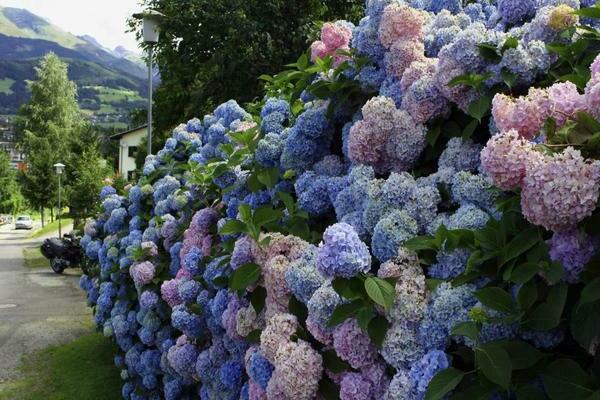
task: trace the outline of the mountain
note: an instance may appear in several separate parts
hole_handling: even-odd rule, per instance
[[[131,110],[145,107],[146,85],[146,69],[140,57],[122,48],[118,48],[113,51],[104,47],[95,39],[89,35],[76,36],[53,25],[44,19],[26,10],[8,7],[0,7],[0,114],[7,115],[15,114],[19,106],[30,97],[27,81],[35,79],[35,66],[41,57],[51,51],[69,64],[69,77],[77,83],[80,105],[93,121],[104,127],[124,128]]]

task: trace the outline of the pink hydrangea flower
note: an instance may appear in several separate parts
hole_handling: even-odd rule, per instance
[[[182,302],[182,301],[179,295],[178,288],[178,281],[174,279],[166,281],[161,284],[161,297],[170,307],[174,307]]]
[[[354,368],[361,368],[372,364],[376,356],[376,350],[368,335],[358,324],[356,319],[351,318],[336,327],[333,333],[333,342],[334,348],[337,354],[341,359],[346,361]]]
[[[386,97],[375,97],[367,102],[362,108],[363,120],[355,123],[351,128],[348,140],[349,157],[355,162],[372,166],[379,172],[400,171],[405,171],[411,168],[420,155],[425,146],[425,137],[426,131],[423,125],[415,122],[408,112],[397,109],[393,100]]]
[[[329,51],[335,51],[340,48],[347,47],[349,44],[352,37],[352,32],[345,26],[332,23],[328,22],[323,25],[321,31],[321,39],[324,44]]]
[[[409,67],[405,70],[400,82],[402,93],[406,93],[411,85],[419,79],[424,76],[429,76],[433,77],[437,68],[438,60],[437,58],[424,58],[418,60],[411,63]]]
[[[433,77],[433,81],[438,89],[446,99],[456,104],[462,110],[466,112],[469,106],[478,96],[474,89],[465,85],[457,85],[449,86],[449,82],[455,78],[466,73],[462,66],[460,65],[454,60],[450,58],[444,58],[440,57],[437,66],[435,73]]]
[[[381,42],[386,48],[390,48],[395,42],[408,40],[411,41],[422,41],[423,37],[423,26],[425,22],[425,13],[403,4],[393,3],[385,7],[379,28],[379,37]]]
[[[590,70],[592,74],[592,76],[594,76],[598,73],[600,73],[600,55],[598,55],[593,62],[590,67]]]
[[[349,46],[352,36],[352,32],[348,26],[340,22],[336,23],[329,22],[324,24],[321,30],[321,40],[314,41],[311,45],[311,59],[313,62],[318,58],[324,58],[331,55],[334,59],[333,67],[336,67],[346,60],[350,60],[348,56],[338,53],[341,51],[349,51]]]
[[[310,400],[316,397],[319,386],[319,382],[323,373],[323,361],[321,355],[306,342],[299,340],[296,342],[288,342],[280,346],[277,351],[274,362],[275,370],[273,376],[269,382],[269,387],[272,380],[276,380],[279,388],[288,399],[301,400]]]
[[[306,320],[306,328],[316,340],[325,345],[333,345],[333,335],[332,331],[325,329],[318,324],[314,320],[310,315]]]
[[[600,72],[596,72],[586,86],[584,97],[587,111],[597,119],[600,119]],[[599,65],[599,66],[592,65],[592,71],[596,68],[600,68],[600,64],[598,57],[594,63]]]
[[[423,61],[425,58],[425,51],[423,42],[412,40],[400,40],[395,42],[390,48],[389,52],[386,53],[384,61],[387,73],[401,79],[404,73],[413,62],[418,61]]]
[[[481,153],[481,162],[484,170],[491,178],[495,186],[506,191],[520,187],[525,176],[527,165],[541,159],[541,154],[535,151],[532,143],[520,137],[516,130],[510,130],[496,135],[489,139],[488,143]]]
[[[586,106],[585,97],[579,93],[576,86],[571,82],[564,82],[562,83],[558,83],[548,88],[548,93],[551,103],[551,114],[558,126],[563,126],[567,120],[574,117],[577,112],[585,110]]]
[[[311,44],[311,60],[314,62],[317,58],[321,58],[321,59],[325,58],[328,54],[329,52],[326,45],[322,41],[318,40],[320,41],[316,41]]]
[[[260,347],[262,353],[270,362],[274,362],[276,353],[281,345],[289,341],[291,337],[296,331],[298,327],[298,320],[293,314],[278,314],[270,318],[261,334]]]
[[[155,265],[148,261],[146,261],[141,263],[135,264],[130,268],[130,274],[136,286],[142,286],[150,283],[155,276],[156,270]]]
[[[502,131],[516,130],[521,136],[527,139],[532,139],[539,133],[544,123],[551,114],[552,104],[549,98],[547,90],[531,88],[527,96],[516,98],[512,98],[503,94],[497,94],[492,101],[492,114],[497,127]]]
[[[158,254],[158,249],[155,243],[150,241],[145,241],[147,242],[142,242],[141,245],[142,250],[144,250],[148,256],[152,257],[156,257]]]
[[[523,183],[521,197],[522,214],[531,222],[556,232],[568,230],[592,213],[596,206],[600,189],[600,161],[585,160],[578,150],[568,147],[562,152],[551,157],[546,155],[541,162],[529,163]]]

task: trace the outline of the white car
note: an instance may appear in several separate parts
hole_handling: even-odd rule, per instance
[[[26,215],[21,215],[23,216],[18,216],[15,222],[15,230],[20,229],[26,229],[31,230],[33,227],[33,222],[30,216]]]

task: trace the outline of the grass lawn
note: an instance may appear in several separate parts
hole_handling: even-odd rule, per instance
[[[46,224],[44,227],[37,230],[33,232],[30,236],[30,238],[37,238],[55,231],[58,231],[58,220],[55,220],[54,222]],[[67,227],[68,225],[73,223],[73,219],[69,218],[61,218],[63,228]],[[63,234],[67,232],[63,230]]]
[[[25,262],[25,266],[29,268],[47,268],[50,266],[49,262],[41,253],[39,247],[34,247],[30,248],[23,248],[23,254]]]
[[[116,349],[114,344],[99,333],[95,332],[85,335],[68,344],[57,346],[52,346],[24,357],[21,369],[23,377],[19,380],[0,383],[0,400],[115,400],[121,398],[120,394],[121,382],[118,369],[113,365],[113,359]]]

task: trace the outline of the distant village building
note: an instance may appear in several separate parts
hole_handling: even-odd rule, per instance
[[[12,122],[8,117],[2,116],[0,119],[0,151],[6,151],[9,155],[11,165],[16,169],[23,169],[27,167],[24,160],[24,155],[17,149],[16,136]]]
[[[147,124],[127,131],[115,134],[110,137],[113,140],[119,140],[119,154],[118,169],[120,174],[128,180],[130,181],[134,179],[136,169],[135,158],[142,139],[147,133]]]

